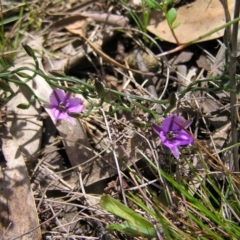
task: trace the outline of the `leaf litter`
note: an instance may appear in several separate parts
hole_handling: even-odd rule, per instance
[[[180,24],[176,29],[176,34],[181,44],[187,43],[208,32],[224,24],[225,23],[224,10],[222,5],[220,1],[216,0],[209,1],[201,0],[197,0],[185,5],[180,7],[177,12],[177,19],[174,21]],[[159,15],[159,11],[153,11],[151,17],[150,23],[147,28],[151,32],[157,36],[161,39],[171,42],[176,43],[168,27],[166,20],[159,22],[155,20],[158,19],[157,15]],[[218,31],[204,39],[199,41],[204,41],[218,38],[223,36],[224,30],[223,28],[221,31]],[[233,0],[227,1],[230,13],[233,13],[234,4]]]
[[[7,226],[1,223],[1,235],[5,235],[6,239],[13,239],[23,234],[23,240],[31,233],[32,239],[58,239],[71,238],[82,239],[87,237],[91,239],[142,239],[141,236],[129,237],[123,233],[107,231],[106,225],[115,222],[121,223],[118,218],[108,213],[99,205],[101,197],[104,193],[110,194],[135,210],[139,209],[134,202],[124,198],[127,191],[141,196],[143,201],[147,202],[146,194],[141,193],[144,186],[148,186],[159,195],[161,208],[165,210],[170,223],[179,228],[179,233],[185,230],[186,225],[195,237],[195,225],[189,226],[190,217],[183,214],[190,205],[182,206],[178,195],[173,192],[167,198],[163,197],[165,189],[173,187],[157,175],[145,158],[149,159],[180,183],[188,182],[189,192],[193,197],[206,189],[205,181],[212,185],[213,180],[218,183],[224,179],[220,173],[210,180],[207,173],[226,172],[229,165],[229,152],[220,153],[222,149],[230,145],[229,93],[220,89],[216,92],[208,93],[201,89],[211,89],[217,85],[214,81],[198,82],[199,90],[184,92],[195,83],[211,76],[217,77],[221,73],[224,62],[222,50],[217,51],[218,44],[216,40],[209,41],[212,47],[205,43],[191,46],[184,52],[175,53],[166,58],[158,59],[158,46],[148,46],[139,32],[131,29],[135,25],[125,17],[126,9],[118,2],[110,3],[110,13],[104,4],[93,1],[93,5],[71,1],[67,3],[58,3],[46,5],[47,10],[41,25],[47,27],[44,31],[30,30],[24,33],[23,41],[33,49],[39,63],[40,72],[34,76],[30,69],[35,69],[35,63],[31,57],[26,55],[19,45],[23,55],[15,55],[13,71],[19,68],[30,68],[21,71],[34,78],[28,81],[24,75],[14,74],[14,77],[25,85],[16,88],[16,84],[10,84],[15,94],[7,104],[7,110],[1,110],[7,115],[2,127],[7,126],[11,134],[7,137],[2,133],[2,151],[7,167],[2,169],[1,183],[12,167],[14,177],[9,176],[10,182],[4,185],[13,187],[2,189],[3,207],[11,212]],[[176,161],[167,148],[161,145],[160,140],[151,130],[152,112],[154,110],[160,124],[166,115],[177,114],[186,119],[194,119],[189,132],[215,156],[204,151],[200,154],[196,145],[180,148],[184,158]],[[35,96],[48,102],[50,95],[57,85],[63,88],[82,89],[74,96],[84,99],[85,110],[82,117],[73,125],[66,121],[57,121],[44,105],[32,104],[27,110],[16,108],[20,104],[27,104],[30,97],[27,86],[32,90]],[[223,19],[223,12],[215,11],[211,13],[214,21],[201,24],[203,31],[194,25],[196,37],[215,27],[211,23]],[[177,18],[189,39],[183,38],[178,34],[181,44],[192,40],[193,35],[188,33],[188,28]],[[28,202],[27,209],[23,208],[16,211],[16,203]],[[173,42],[166,36],[147,29],[166,41]],[[160,49],[166,50],[172,47],[166,42],[162,42]],[[203,69],[196,60],[202,56],[205,60]],[[199,0],[189,4],[197,9],[202,2]],[[23,179],[18,187],[16,177],[20,172]],[[20,166],[11,166],[12,157]],[[213,36],[205,41],[221,37],[221,33]],[[159,231],[160,239],[166,239],[163,231]],[[84,89],[82,84],[90,84],[93,88]],[[226,79],[220,80],[217,86],[227,83]],[[159,23],[163,32],[169,28]],[[47,75],[52,76],[48,83],[44,78]],[[83,8],[85,13],[79,15],[78,10]],[[170,104],[161,104],[158,100],[164,100]],[[147,189],[148,197],[155,195]],[[153,58],[148,65],[149,53]],[[188,5],[180,7],[188,11]],[[83,81],[71,81],[75,77]],[[86,111],[95,105],[88,115]],[[16,224],[22,222],[24,217],[24,226]],[[115,23],[108,21],[113,16]],[[215,231],[221,235],[220,228]],[[178,211],[175,217],[172,211]],[[10,228],[13,221],[15,228]],[[101,103],[102,96],[106,101]],[[4,204],[8,198],[10,203]],[[208,6],[215,5],[215,1]],[[71,78],[62,80],[66,76]],[[43,7],[40,3],[39,10]],[[205,232],[200,233],[207,236]]]

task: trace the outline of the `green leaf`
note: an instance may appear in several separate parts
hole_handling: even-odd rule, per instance
[[[151,124],[142,122],[143,121],[136,120],[132,120],[131,123],[135,126],[141,128],[147,128],[151,127]]]
[[[2,90],[13,93],[13,91],[7,82],[0,78],[0,90]]]
[[[17,105],[17,108],[22,109],[28,109],[29,108],[31,104],[30,103],[28,104],[21,104]]]
[[[28,109],[34,101],[35,100],[35,96],[33,95],[32,95],[28,104],[24,104],[24,103],[17,105],[17,108],[24,109]]]
[[[147,234],[147,235],[142,232],[139,232],[139,230],[135,228],[136,227],[128,223],[125,224],[112,224],[107,226],[107,229],[114,231],[121,231],[123,233],[133,236],[137,237],[140,236],[147,238],[152,238],[156,236],[156,235]]]
[[[152,8],[156,8],[154,9],[160,8],[160,5],[157,1],[153,0],[145,0],[148,6]]]
[[[23,72],[18,72],[16,73],[19,77],[29,79],[33,77]]]
[[[54,76],[59,77],[65,77],[66,75],[63,71],[59,70],[53,70],[48,72]]]
[[[6,68],[6,71],[9,67],[14,66],[14,62],[13,58],[12,58],[8,56],[2,56],[2,58],[0,60],[0,65],[4,68]],[[2,68],[1,71],[3,70]]]
[[[22,46],[28,55],[33,58],[34,61],[36,66],[36,70],[40,69],[39,68],[39,64],[36,56],[35,55],[34,51],[33,50],[30,46],[25,43],[22,43]],[[34,76],[36,75],[34,72]]]
[[[157,217],[155,212],[150,209],[146,206],[144,202],[142,202],[142,200],[138,197],[131,193],[130,194],[131,197],[127,197],[136,204],[142,209],[148,213],[150,215],[155,218]]]
[[[172,28],[173,23],[176,19],[177,13],[175,9],[176,8],[171,8],[167,13],[166,18],[170,27]]]
[[[111,225],[110,224],[109,229],[119,230],[128,234],[136,236],[152,237],[156,237],[156,232],[154,227],[153,224],[146,219],[129,208],[117,200],[108,195],[103,195],[100,202],[100,206],[106,210],[123,219],[127,221],[127,223],[125,224],[115,225]]]
[[[173,29],[177,28],[180,24],[181,23],[173,23],[171,27]]]
[[[169,106],[165,109],[164,114],[165,115],[169,112],[174,108],[176,107],[177,99],[176,93],[175,92],[171,92],[173,93],[170,93],[169,98]]]
[[[0,22],[0,26],[11,23],[12,22],[14,22],[18,20],[19,18],[19,16],[13,16],[8,18],[7,18],[1,21]]]
[[[83,116],[83,114],[81,113],[78,114],[78,113],[71,112],[73,113],[68,113],[69,116],[75,118],[79,118]]]
[[[166,0],[165,3],[167,5],[169,5],[173,3],[175,1],[173,0]]]
[[[22,45],[27,54],[31,57],[35,56],[34,53],[34,52],[30,46],[25,43],[22,43]]]
[[[95,82],[95,87],[97,92],[100,98],[101,96],[101,98],[104,97],[105,93],[105,91],[103,83],[96,79]]]

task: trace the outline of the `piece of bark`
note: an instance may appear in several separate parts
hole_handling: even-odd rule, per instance
[[[31,94],[27,88],[23,86],[18,86],[11,84],[11,86],[15,93],[14,97],[7,103],[7,111],[9,112],[7,115],[7,125],[9,129],[12,136],[17,143],[21,151],[27,159],[28,158],[37,153],[40,148],[42,133],[42,121],[38,121],[37,119],[41,111],[41,107],[36,101],[32,104],[31,104],[29,108],[25,109],[21,109],[17,107],[20,104],[28,104],[31,97]],[[33,88],[32,82],[29,82],[30,87]]]
[[[59,121],[56,125],[57,128],[61,137],[62,137],[65,148],[70,161],[73,167],[76,166],[80,165],[84,163],[88,160],[92,158],[94,155],[93,151],[92,151],[84,128],[83,127],[82,123],[78,120],[76,120],[76,124],[72,125],[66,121]]]
[[[2,149],[4,157],[1,160],[1,165],[4,165],[4,158],[6,162],[6,168],[2,168],[0,175],[0,209],[1,213],[0,218],[0,233],[1,239],[15,239],[15,238],[24,240],[27,239],[32,239],[36,240],[41,239],[41,232],[39,227],[38,217],[36,209],[33,195],[31,189],[27,170],[25,164],[24,160],[20,152],[18,147],[5,126],[3,126],[0,132],[3,132],[2,143]]]

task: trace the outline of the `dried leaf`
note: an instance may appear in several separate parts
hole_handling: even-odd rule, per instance
[[[211,63],[211,68],[208,74],[209,76],[213,77],[217,76],[222,75],[225,68],[225,63],[226,53],[227,49],[225,45],[219,41],[221,47],[220,47],[216,56],[212,64]]]
[[[180,24],[174,31],[180,43],[185,43],[189,42],[210,31],[217,27],[222,26],[225,22],[225,18],[224,11],[222,5],[219,0],[198,0],[179,8],[177,11],[177,17],[175,21]],[[156,20],[159,18],[159,11],[152,11],[150,23],[147,29],[152,33],[164,40],[171,42],[176,43],[176,42],[171,32],[166,20],[160,23]],[[224,29],[221,30],[199,41],[204,41],[218,38],[224,35]],[[234,1],[232,0],[228,0],[228,4],[230,13],[233,13]]]
[[[73,23],[66,26],[65,27],[68,31],[74,34],[80,35],[81,36],[85,36],[86,34],[87,27],[88,23],[86,19],[81,19],[83,20],[79,20]]]
[[[81,15],[77,15],[68,17],[65,18],[55,22],[51,27],[52,31],[60,31],[60,30],[72,25],[73,25],[77,22],[78,24],[82,22],[86,21],[86,17],[85,17]]]
[[[73,16],[67,17],[56,22],[52,25],[52,29],[56,31],[58,31],[64,28],[68,30],[69,32],[83,36],[81,35],[85,36],[86,31],[88,22],[86,17],[80,15],[77,15]]]
[[[194,54],[192,51],[184,50],[180,52],[180,53],[174,61],[174,63],[175,65],[184,63],[189,62],[192,58]]]
[[[228,139],[229,137],[230,127],[230,123],[226,121],[225,122],[227,123],[220,128],[219,128],[213,133],[212,137],[213,141],[209,140],[208,139],[207,146],[211,149],[213,149],[215,145],[215,148],[218,151],[222,150],[222,149],[224,145]]]

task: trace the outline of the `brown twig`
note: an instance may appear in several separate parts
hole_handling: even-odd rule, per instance
[[[148,72],[143,72],[138,70],[132,69],[129,68],[123,65],[116,61],[112,58],[110,57],[102,51],[93,43],[89,40],[83,36],[80,37],[83,38],[90,47],[100,56],[105,60],[116,66],[128,71],[133,71],[131,72],[137,73],[143,75],[150,76],[154,76],[154,73]]]
[[[233,24],[232,32],[231,36],[226,36],[230,38],[231,42],[231,47],[229,50],[230,63],[229,66],[230,84],[230,88],[232,89],[236,89],[237,85],[236,78],[236,72],[237,52],[237,48],[238,26],[238,22],[237,22]],[[231,119],[232,139],[232,145],[236,144],[238,140],[237,132],[238,124],[238,107],[236,106],[237,102],[237,95],[235,92],[231,92],[230,95],[230,106],[232,110],[231,113]],[[234,147],[233,149],[232,156],[232,166],[229,166],[239,173],[238,147]],[[240,1],[238,0],[236,2],[235,0],[234,14],[233,18],[235,18],[239,17],[240,7]]]

